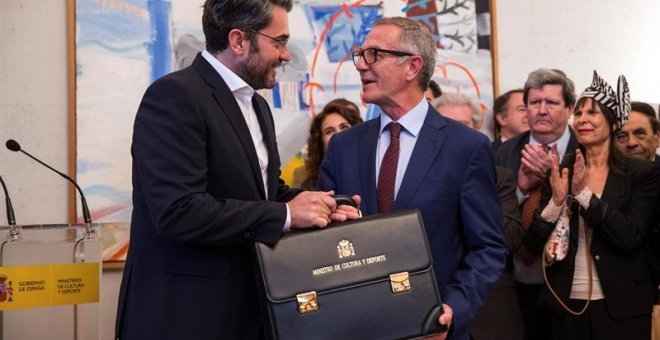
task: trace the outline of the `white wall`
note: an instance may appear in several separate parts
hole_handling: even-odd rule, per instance
[[[497,0],[499,87],[501,92],[523,85],[528,73],[537,67],[549,67],[562,69],[575,81],[578,93],[590,83],[592,70],[596,69],[612,84],[621,72],[628,77],[633,99],[660,103],[660,94],[657,83],[660,79],[660,45],[657,38],[660,33],[660,3],[653,0],[637,0],[629,2],[606,2],[594,0],[567,0],[547,1]],[[24,148],[62,171],[67,171],[67,98],[66,1],[20,0],[0,0],[0,143],[11,137],[18,140]],[[0,147],[0,174],[7,182],[19,224],[67,222],[67,182],[25,157]],[[102,299],[102,339],[112,339],[117,294],[121,271],[104,272]],[[4,208],[0,208],[0,225],[6,222]]]
[[[68,185],[66,181],[23,155],[7,150],[4,145],[8,138],[16,139],[24,149],[60,171],[68,172],[67,163],[68,158],[67,95],[66,0],[0,0],[0,143],[0,174],[6,183],[11,196],[18,224],[63,223],[68,221]],[[121,279],[121,271],[106,271],[103,276],[101,299],[101,339],[112,339],[114,332],[114,324],[119,283]],[[0,225],[6,224],[4,201],[0,205]],[[0,193],[0,200],[4,199],[4,195]]]
[[[634,0],[625,2],[590,0],[529,1],[515,0],[496,0],[498,40],[499,79],[501,93],[510,89],[523,86],[529,72],[540,67],[557,68],[563,70],[575,83],[578,96],[591,82],[593,70],[597,70],[612,86],[616,86],[617,77],[624,73],[629,83],[632,99],[653,103],[660,103],[660,93],[658,89],[660,78],[660,44],[658,38],[660,34],[660,3],[656,0]]]
[[[17,140],[25,150],[59,170],[67,172],[68,151],[67,146],[67,63],[66,40],[66,1],[14,0],[0,0],[0,143],[0,174],[7,184],[16,215],[17,223],[23,224],[67,222],[67,181],[23,155],[7,150],[4,145],[6,140],[10,138]],[[4,203],[0,215],[0,224],[6,224]]]

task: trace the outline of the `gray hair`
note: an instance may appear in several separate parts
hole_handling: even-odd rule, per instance
[[[206,40],[206,47],[209,52],[214,53],[223,51],[228,47],[229,43],[228,39],[229,33],[232,29],[239,29],[246,32],[253,45],[256,45],[256,34],[252,31],[259,31],[270,24],[272,17],[272,11],[275,6],[283,8],[288,12],[291,11],[293,4],[292,0],[206,0],[203,6],[202,23],[203,30]]]
[[[436,65],[436,58],[437,50],[430,29],[420,22],[406,17],[392,17],[390,18],[381,18],[374,23],[374,27],[381,25],[393,25],[398,27],[402,30],[398,42],[403,46],[409,48],[411,53],[419,55],[422,59],[424,64],[418,78],[420,88],[424,91],[427,89]]]
[[[528,96],[530,89],[541,89],[545,85],[561,85],[563,98],[566,106],[570,106],[574,105],[576,101],[575,86],[572,80],[570,80],[562,70],[554,69],[540,68],[530,73],[526,82],[525,83],[523,91],[523,100],[525,105],[527,105]]]
[[[441,106],[460,106],[464,105],[470,107],[472,115],[471,116],[474,129],[478,127],[481,121],[482,113],[481,109],[477,103],[470,97],[462,93],[451,93],[443,93],[441,97],[437,98],[433,101],[433,105],[437,108]]]

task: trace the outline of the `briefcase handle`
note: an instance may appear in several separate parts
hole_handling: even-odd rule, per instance
[[[335,199],[337,206],[342,205],[349,205],[354,207],[358,209],[358,214],[361,219],[362,215],[361,210],[360,210],[358,205],[350,196],[346,195],[334,195],[333,198]]]
[[[333,197],[335,200],[338,206],[341,205],[348,205],[358,208],[358,207],[354,200],[350,196],[346,195],[334,195]]]

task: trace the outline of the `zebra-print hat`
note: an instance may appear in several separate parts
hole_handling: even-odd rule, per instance
[[[620,131],[629,118],[629,113],[631,109],[630,92],[627,81],[623,75],[620,75],[618,79],[618,90],[616,93],[613,88],[603,80],[594,69],[592,84],[581,94],[580,98],[592,98],[596,101],[612,110],[615,114],[617,129]]]

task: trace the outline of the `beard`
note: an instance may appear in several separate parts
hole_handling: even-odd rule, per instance
[[[237,75],[243,79],[246,83],[256,90],[263,89],[272,89],[275,84],[275,68],[279,67],[281,63],[280,59],[275,63],[270,64],[263,61],[259,53],[259,48],[255,45],[251,45],[254,47],[250,49],[246,62],[238,65],[238,70]]]

